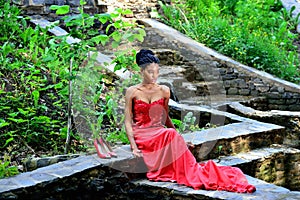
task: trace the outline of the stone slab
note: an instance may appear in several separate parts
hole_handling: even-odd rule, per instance
[[[56,164],[51,165],[44,167],[42,167],[32,171],[19,174],[15,176],[2,179],[0,179],[0,194],[19,189],[24,188],[31,187],[38,184],[42,183],[46,185],[57,181],[61,178],[67,177],[92,169],[96,167],[104,167],[113,166],[117,169],[122,166],[122,161],[124,162],[128,160],[133,158],[128,144],[117,148],[115,150],[118,155],[118,158],[106,159],[100,159],[96,154],[88,155],[84,155],[65,161],[60,162]],[[119,162],[117,166],[112,163],[116,163]]]
[[[250,193],[237,193],[222,191],[195,190],[189,187],[183,186],[176,183],[166,182],[156,182],[145,180],[147,179],[134,180],[131,182],[138,186],[159,191],[161,189],[167,190],[170,194],[170,195],[174,194],[187,197],[192,197],[195,199],[210,199],[210,198],[214,199],[247,200],[261,200],[265,199],[272,200],[279,200],[288,199],[292,200],[300,199],[300,193],[291,191],[285,188],[277,186],[255,178],[248,176],[246,176],[249,183],[255,185],[257,189],[254,193],[248,194]]]
[[[277,153],[283,152],[287,154],[289,154],[300,153],[300,150],[293,148],[286,147],[279,145],[272,145],[274,146],[258,149],[256,149],[249,152],[245,152],[234,155],[222,157],[219,159],[214,159],[215,162],[218,162],[219,165],[231,166],[235,166],[243,164],[252,162],[254,160],[258,160],[263,159]]]
[[[251,122],[253,123],[245,122],[241,122],[239,123],[234,123],[226,125],[219,127],[208,129],[200,131],[196,131],[192,133],[183,134],[184,139],[191,142],[196,145],[203,144],[203,143],[218,140],[224,140],[247,135],[262,133],[275,130],[282,130],[285,128],[284,127],[272,124],[259,122]]]

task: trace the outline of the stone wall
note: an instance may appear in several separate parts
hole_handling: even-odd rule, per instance
[[[147,18],[151,16],[151,12],[159,9],[159,5],[157,0],[97,0],[85,0],[86,4],[83,7],[85,12],[91,14],[110,12],[116,8],[129,9],[133,11],[133,16],[126,16],[128,17],[143,18]],[[23,9],[23,15],[35,15],[42,16],[50,21],[54,21],[61,18],[55,14],[55,11],[49,9],[51,5],[60,5],[58,6],[66,5],[70,5],[70,14],[79,14],[78,8],[80,5],[80,0],[12,0],[13,3]],[[170,0],[163,0],[163,2],[170,3]]]
[[[245,165],[246,166],[240,165],[236,165],[243,170],[243,172],[251,176],[258,178],[267,182],[271,183],[288,188],[292,190],[299,190],[300,179],[294,177],[299,177],[300,173],[299,169],[300,163],[300,154],[299,150],[290,150],[286,149],[285,152],[281,152],[275,153],[270,156],[267,156],[262,159],[254,161]]]
[[[261,96],[266,97],[266,100],[257,104],[248,104],[252,107],[259,110],[279,110],[300,111],[300,94],[299,87],[293,84],[277,79],[279,81],[274,81],[275,77],[269,80],[270,75],[263,72],[255,71],[246,73],[238,70],[241,64],[233,62],[226,62],[223,64],[219,64],[219,68],[227,95],[257,96]]]

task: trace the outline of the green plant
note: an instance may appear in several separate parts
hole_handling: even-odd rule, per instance
[[[122,22],[121,16],[131,11],[119,9],[112,14],[106,14],[90,16],[83,12],[84,1],[80,1],[81,6],[79,16],[63,16],[64,26],[70,28],[70,35],[62,36],[54,36],[47,33],[49,26],[45,29],[38,26],[32,27],[26,18],[19,16],[20,10],[6,1],[0,0],[1,31],[0,36],[0,60],[2,64],[0,69],[0,142],[1,153],[11,145],[15,145],[32,154],[45,151],[51,154],[62,153],[65,140],[68,136],[67,122],[68,92],[68,84],[70,80],[74,82],[83,72],[83,63],[89,59],[91,73],[99,75],[94,82],[90,82],[86,89],[91,98],[82,105],[96,105],[90,110],[91,116],[87,114],[91,129],[95,133],[103,128],[105,121],[116,122],[111,113],[113,105],[109,99],[101,96],[105,81],[109,79],[108,75],[103,74],[103,67],[97,67],[94,58],[97,50],[96,45],[112,45],[117,46],[126,40],[135,41],[141,41],[145,34],[143,28],[135,23]],[[115,33],[110,35],[102,35],[91,29],[96,18],[104,23],[109,20],[115,28],[115,32],[121,31],[122,34]],[[77,127],[71,127],[71,152],[84,150],[86,144]],[[81,41],[77,43],[69,44],[66,38],[71,35],[80,37]],[[68,14],[68,7],[54,6],[58,14]],[[69,72],[70,60],[73,60],[72,73]],[[87,81],[90,77],[89,72],[84,75]],[[59,24],[53,22],[53,26]]]
[[[10,155],[9,157],[6,153],[3,157],[3,160],[0,160],[0,178],[8,177],[16,175],[19,173],[18,168],[15,166],[10,166],[11,162],[10,161]]]
[[[125,70],[127,70],[131,72],[137,71],[140,69],[139,67],[135,62],[135,56],[137,52],[133,49],[130,53],[130,51],[119,51],[115,53],[116,58],[113,59],[112,63],[115,63],[114,71],[121,70],[127,71]]]
[[[182,121],[177,119],[172,119],[173,124],[177,127],[177,131],[180,133],[187,133],[185,132],[200,130],[199,126],[196,124],[195,126],[196,118],[192,112],[188,112],[184,117]]]

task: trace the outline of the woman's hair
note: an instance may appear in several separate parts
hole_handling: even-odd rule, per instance
[[[146,68],[146,66],[152,63],[159,63],[159,60],[154,54],[151,50],[141,49],[136,55],[136,62],[142,69]]]

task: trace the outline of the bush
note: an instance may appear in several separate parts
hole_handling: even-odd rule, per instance
[[[111,123],[111,127],[124,134],[121,129],[117,129],[120,125],[114,110],[116,104],[110,96],[101,96],[108,77],[103,70],[103,66],[96,66],[94,59],[97,55],[97,45],[111,45],[114,49],[122,42],[142,41],[145,35],[145,31],[135,23],[125,22],[120,17],[132,11],[128,10],[116,9],[114,13],[90,16],[84,13],[82,7],[79,8],[81,14],[63,17],[64,25],[70,28],[72,37],[76,35],[81,37],[81,42],[73,44],[67,42],[67,36],[57,36],[49,35],[47,30],[31,24],[28,18],[20,16],[20,10],[8,2],[0,0],[0,16],[1,24],[0,43],[1,47],[0,52],[0,130],[0,143],[1,155],[8,152],[14,152],[10,160],[14,160],[33,154],[38,156],[74,152],[85,151],[91,140],[85,141],[81,133],[73,123],[68,124],[68,120],[73,118],[68,111],[70,89],[68,83],[78,81],[83,77],[79,74],[84,72],[83,68],[91,71],[95,76],[93,82],[89,81],[90,77],[85,77],[84,86],[85,92],[89,92],[89,102],[77,101],[83,108],[85,103],[92,106],[87,108],[89,116],[97,120],[89,122],[89,139],[96,137],[99,132],[105,125],[101,118]],[[103,23],[109,21],[111,25],[115,27],[114,32],[109,35],[96,33],[92,28],[97,19]],[[3,173],[13,174],[15,168],[10,168],[11,163],[6,160],[0,164],[5,169]],[[54,6],[58,13],[68,10],[66,6]],[[66,151],[67,137],[71,137],[71,148]],[[130,70],[133,68],[128,66],[125,70]],[[125,67],[117,65],[118,69]],[[83,5],[85,1],[79,1]]]

